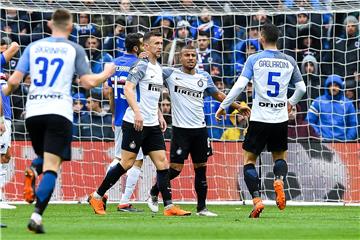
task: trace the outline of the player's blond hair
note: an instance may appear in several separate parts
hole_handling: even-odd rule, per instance
[[[53,26],[60,30],[66,31],[65,30],[69,23],[69,21],[72,21],[72,16],[70,12],[68,10],[64,9],[57,9],[52,15],[52,20]]]

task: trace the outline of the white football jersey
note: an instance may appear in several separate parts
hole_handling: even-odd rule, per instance
[[[265,51],[250,56],[246,62],[243,70],[240,76],[243,76],[250,80],[253,79],[253,102],[250,120],[269,123],[278,123],[288,121],[287,102],[287,92],[289,83],[294,84],[303,80],[299,69],[294,59],[291,57],[276,50],[263,50]]]
[[[39,115],[52,114],[60,115],[68,119],[73,122],[73,114],[71,89],[74,73],[76,73],[80,76],[91,73],[88,59],[84,50],[81,46],[70,41],[64,38],[58,38],[50,37],[35,42],[31,44],[26,48],[17,65],[16,70],[25,74],[29,72],[31,77],[31,83],[26,104],[26,118]]]
[[[143,118],[143,126],[155,126],[159,125],[158,112],[159,108],[158,104],[163,86],[163,81],[162,68],[159,63],[153,64],[145,59],[140,59],[132,68],[129,73],[127,80],[135,84],[136,84],[136,88],[135,95],[137,101]],[[134,123],[134,113],[131,107],[129,106],[126,111],[123,120],[130,123]]]
[[[210,75],[206,72],[198,69],[194,75],[184,73],[181,69],[171,68],[164,68],[163,71],[165,84],[167,85],[171,98],[172,124],[173,126],[181,128],[201,128],[206,126],[204,110],[204,96],[205,92],[210,95],[218,91],[214,84]]]

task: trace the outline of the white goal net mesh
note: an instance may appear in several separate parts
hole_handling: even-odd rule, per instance
[[[287,200],[314,202],[360,202],[360,145],[359,141],[360,77],[360,2],[356,0],[281,0],[277,1],[177,0],[138,1],[134,0],[105,1],[95,0],[74,1],[48,0],[19,0],[9,1],[1,0],[0,33],[2,52],[13,40],[21,45],[21,51],[3,68],[4,74],[11,74],[24,48],[33,41],[49,36],[50,32],[47,23],[54,8],[64,7],[73,12],[75,22],[71,40],[83,45],[90,59],[93,72],[101,72],[104,63],[122,55],[125,51],[124,40],[128,32],[143,32],[154,29],[162,32],[164,39],[164,52],[161,59],[163,65],[179,66],[179,49],[186,44],[192,44],[198,48],[198,67],[210,73],[217,87],[227,93],[240,73],[248,56],[263,49],[259,41],[259,31],[263,23],[270,22],[276,24],[281,32],[279,48],[296,59],[307,87],[307,93],[290,115],[288,160],[289,172],[285,186]],[[53,200],[68,201],[83,201],[101,182],[106,170],[114,155],[113,133],[111,129],[111,114],[109,110],[109,95],[107,86],[100,86],[90,92],[80,88],[75,77],[72,90],[75,113],[72,161],[63,163]],[[208,161],[208,201],[239,201],[251,199],[242,176],[243,154],[242,145],[247,125],[238,121],[236,112],[229,110],[227,121],[216,122],[214,114],[220,104],[207,95],[205,103],[206,120],[214,154]],[[12,201],[22,200],[24,170],[35,156],[24,124],[24,108],[30,80],[27,76],[11,98],[13,118],[12,123],[12,159],[9,164],[1,164],[1,200]],[[197,198],[194,189],[194,177],[191,161],[187,160],[182,174],[172,182],[174,200],[191,202]],[[260,155],[258,168],[261,173],[261,186],[263,198],[274,200],[271,153],[265,152]],[[155,177],[155,169],[150,160],[146,159],[142,168],[142,175],[131,200],[145,200]],[[171,111],[169,93],[164,90],[159,104],[170,127],[165,134],[166,139],[171,139]],[[110,191],[110,200],[117,202],[120,198],[126,175]],[[251,106],[252,102],[252,84],[239,96],[238,101]],[[334,94],[329,83],[336,81],[341,90]]]

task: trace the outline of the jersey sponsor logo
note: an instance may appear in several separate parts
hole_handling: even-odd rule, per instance
[[[203,92],[198,91],[183,87],[179,86],[175,86],[174,92],[175,92],[186,95],[191,96],[197,98],[203,98],[204,95]]]
[[[29,95],[29,100],[35,100],[52,99],[63,99],[63,95],[61,94],[33,94]]]
[[[199,87],[203,87],[204,84],[202,80],[200,79],[197,83],[197,84]]]
[[[163,87],[162,85],[156,84],[149,84],[148,90],[157,92],[161,92]]]
[[[116,66],[116,71],[127,72],[131,71],[130,70],[130,67],[128,66]]]
[[[259,63],[259,67],[263,67],[276,68],[289,68],[289,63],[287,62],[282,61],[278,61],[274,60],[275,61],[267,60],[260,60]]]
[[[286,106],[286,103],[284,102],[273,104],[274,103],[265,102],[267,103],[263,102],[259,102],[259,106],[262,107],[278,108],[282,108]]]

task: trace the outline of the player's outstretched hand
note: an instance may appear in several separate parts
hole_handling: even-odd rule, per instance
[[[249,118],[251,113],[251,109],[247,106],[243,106],[239,105],[241,106],[237,109],[241,115],[245,118]]]
[[[143,118],[140,112],[135,112],[134,115],[134,127],[136,131],[142,131],[143,127]]]
[[[226,111],[220,107],[219,108],[215,114],[215,117],[217,121],[220,121],[222,118],[223,115],[224,119],[226,119]]]

